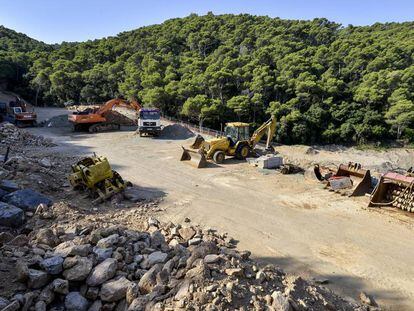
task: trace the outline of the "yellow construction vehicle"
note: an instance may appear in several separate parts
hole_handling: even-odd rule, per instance
[[[72,165],[72,172],[68,178],[70,183],[74,189],[88,191],[89,195],[94,198],[93,203],[98,203],[106,200],[113,196],[113,195],[122,191],[127,187],[129,183],[124,181],[120,175],[116,171],[112,170],[110,165],[106,157],[101,157],[94,155],[91,157],[87,157],[81,160],[74,165]]]
[[[195,141],[190,147],[189,149],[183,147],[183,152],[181,157],[181,161],[191,161],[189,162],[198,168],[206,167],[207,161],[211,159],[216,163],[220,164],[224,161],[226,156],[232,156],[238,159],[245,159],[251,152],[264,135],[267,135],[266,150],[272,149],[271,142],[275,134],[276,128],[276,120],[273,115],[268,121],[264,123],[255,131],[251,137],[249,135],[249,123],[235,122],[227,123],[225,129],[225,136],[209,140],[205,140],[201,135],[198,135]]]

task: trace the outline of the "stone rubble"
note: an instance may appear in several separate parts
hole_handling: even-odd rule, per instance
[[[250,252],[238,252],[233,240],[226,235],[221,235],[212,230],[205,230],[188,224],[184,227],[170,223],[162,223],[151,217],[145,231],[135,231],[122,226],[101,227],[92,223],[75,234],[70,234],[61,227],[50,229],[35,230],[28,235],[26,243],[21,246],[11,246],[6,242],[0,250],[0,255],[18,263],[16,274],[22,286],[19,291],[7,297],[0,297],[0,304],[4,310],[134,310],[375,310],[370,306],[347,301],[323,287],[309,283],[301,278],[289,277],[277,267],[270,265],[262,267],[250,258]],[[199,239],[199,243],[193,244],[194,236]]]
[[[51,140],[40,136],[33,135],[26,131],[17,127],[10,123],[4,122],[0,124],[0,144],[15,147],[16,144],[22,144],[30,146],[36,146],[49,147],[56,146]]]

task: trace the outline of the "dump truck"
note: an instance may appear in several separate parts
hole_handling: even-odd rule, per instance
[[[157,108],[142,108],[139,110],[138,119],[138,128],[137,130],[140,136],[149,135],[155,136],[159,136],[161,129],[160,110]]]
[[[200,135],[197,136],[194,143],[188,148],[182,147],[183,151],[180,161],[188,161],[196,167],[201,168],[207,166],[207,160],[213,160],[215,163],[220,164],[224,162],[226,156],[235,157],[241,160],[246,159],[265,134],[267,136],[266,147],[267,151],[272,149],[271,142],[275,134],[276,128],[276,120],[273,115],[269,120],[264,123],[250,136],[249,133],[249,123],[235,122],[226,123],[225,130],[225,136],[220,137],[208,140],[206,140]]]
[[[88,192],[89,196],[93,197],[93,203],[96,204],[104,201],[110,198],[114,195],[123,191],[130,183],[123,180],[121,176],[115,171],[111,167],[106,157],[99,156],[93,155],[93,156],[84,158],[71,166],[72,172],[68,177],[69,182],[74,189]]]
[[[372,191],[372,183],[370,171],[362,168],[361,164],[352,162],[347,163],[349,164],[340,164],[336,171],[328,167],[323,167],[317,164],[306,172],[307,177],[324,184],[326,189],[332,190],[345,195],[352,196],[362,196]]]
[[[35,126],[37,123],[37,116],[32,106],[24,100],[18,96],[12,93],[6,92],[8,93],[2,92],[0,94],[0,122],[7,121],[19,127],[31,126]]]
[[[91,133],[114,130],[120,129],[120,124],[115,122],[110,121],[108,117],[109,112],[116,106],[121,107],[125,107],[134,110],[138,113],[141,108],[141,106],[136,100],[128,101],[119,98],[107,101],[103,106],[96,108],[89,108],[85,110],[81,111],[76,111],[69,115],[68,118],[72,125],[73,131],[88,131]]]

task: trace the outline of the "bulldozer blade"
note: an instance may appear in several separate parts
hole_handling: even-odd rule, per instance
[[[202,168],[206,167],[207,163],[207,162],[206,158],[204,154],[201,150],[195,151],[181,147],[183,148],[183,152],[180,161],[189,161],[189,163],[197,168]]]
[[[338,169],[335,175],[337,177],[341,177],[341,176],[350,178],[352,182],[352,191],[348,196],[362,196],[371,191],[372,185],[371,179],[370,170],[362,169],[360,164],[351,162],[347,165],[341,164]]]
[[[190,145],[191,150],[192,149],[197,149],[195,150],[201,149],[199,148],[203,145],[202,144],[205,140],[202,136],[198,134],[196,137],[196,138],[192,145]]]

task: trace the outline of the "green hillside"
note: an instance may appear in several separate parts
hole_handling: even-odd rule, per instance
[[[271,113],[276,115],[279,121],[277,140],[284,143],[335,143],[378,141],[390,138],[414,139],[414,22],[379,24],[364,27],[342,26],[324,19],[301,21],[246,15],[218,15],[208,14],[204,16],[191,15],[185,18],[171,19],[161,24],[141,28],[104,39],[79,43],[64,43],[58,46],[49,46],[2,27],[0,29],[0,79],[8,79],[10,87],[31,95],[34,101],[37,93],[39,103],[100,102],[116,96],[135,97],[148,106],[159,106],[167,115],[180,116],[218,129],[223,122],[234,120],[260,123]],[[11,74],[10,66],[20,68]]]

